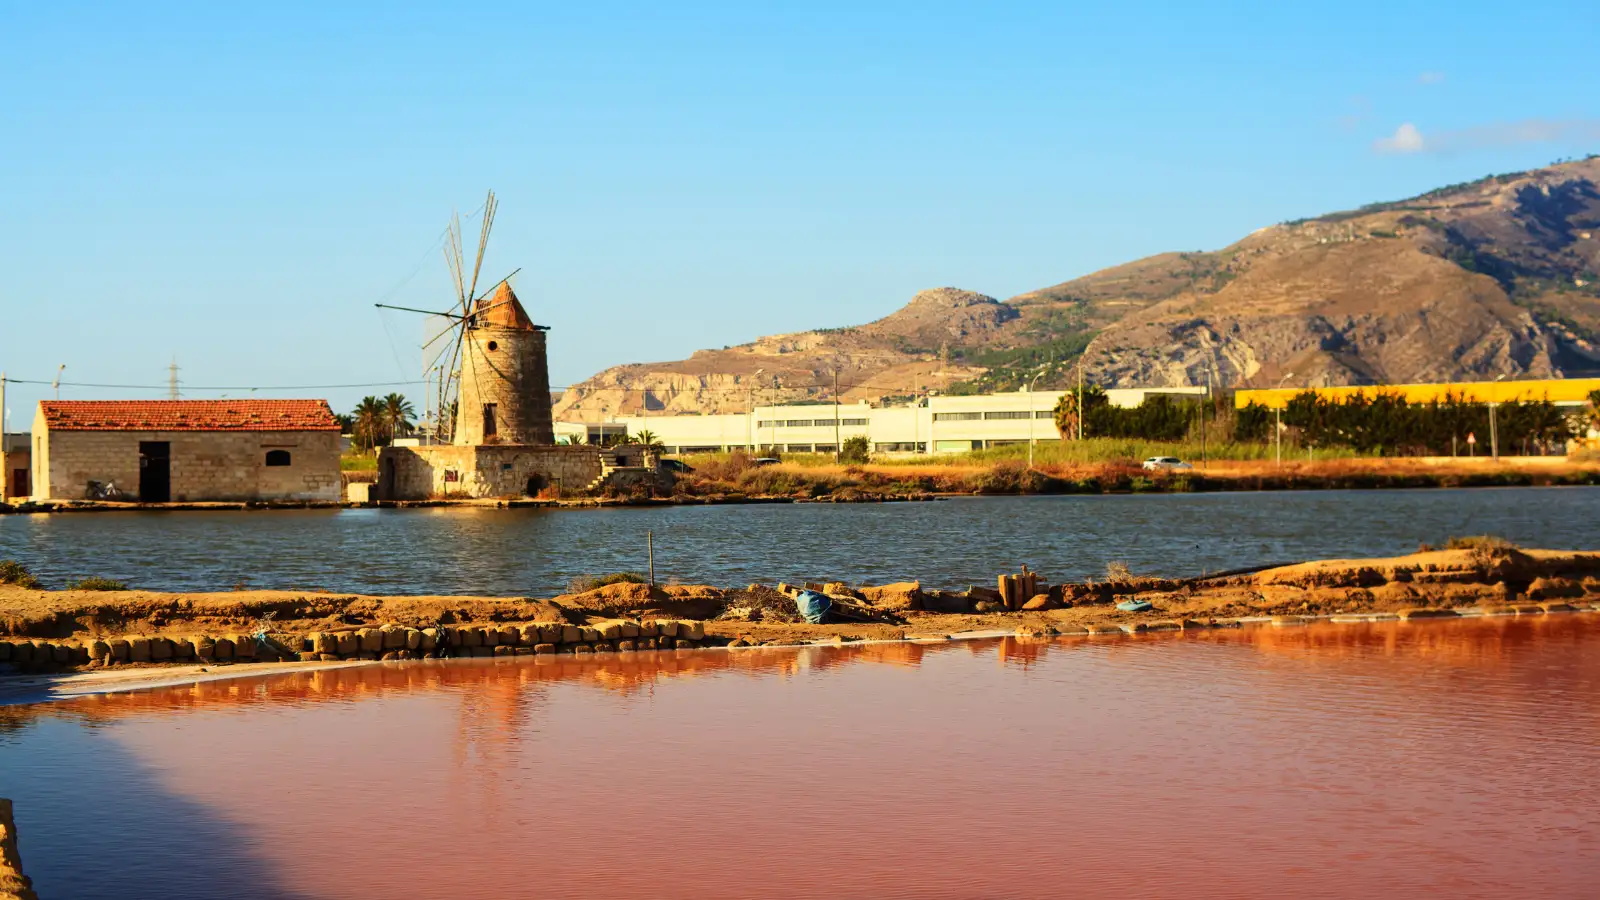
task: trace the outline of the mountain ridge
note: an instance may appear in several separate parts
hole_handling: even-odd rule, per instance
[[[558,418],[579,419],[640,411],[679,413],[743,411],[753,404],[831,399],[836,371],[843,402],[888,400],[931,391],[1014,390],[1037,375],[1041,387],[1065,385],[1081,363],[1086,378],[1106,386],[1160,386],[1210,383],[1227,387],[1393,383],[1507,377],[1561,377],[1600,373],[1600,156],[1484,178],[1406,198],[1267,226],[1219,250],[1159,253],[1002,300],[952,286],[921,291],[904,307],[863,325],[773,335],[723,350],[698,350],[687,360],[614,366],[567,390],[555,407]]]

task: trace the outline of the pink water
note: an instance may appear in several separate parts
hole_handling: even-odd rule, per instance
[[[1243,630],[1107,639],[1014,640],[847,648],[385,665],[15,708],[0,750],[0,794],[16,798],[24,861],[45,897],[230,896],[330,898],[451,897],[1600,897],[1600,617],[1572,614],[1456,622]],[[96,768],[92,797],[80,772]],[[133,883],[165,891],[118,893]]]

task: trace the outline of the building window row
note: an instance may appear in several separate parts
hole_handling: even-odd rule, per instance
[[[835,419],[799,419],[795,420],[758,420],[755,427],[763,429],[777,427],[799,428],[814,427],[833,427],[837,424]],[[869,423],[868,418],[846,418],[837,420],[838,425],[844,427],[866,427]]]
[[[934,421],[970,421],[993,420],[1026,420],[1031,418],[1042,419],[1052,419],[1054,415],[1053,410],[1043,410],[1027,411],[1018,411],[958,412],[934,413]]]

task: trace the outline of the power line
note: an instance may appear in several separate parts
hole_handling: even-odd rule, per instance
[[[398,386],[424,383],[420,378],[414,380],[366,383],[309,385],[214,386],[194,385],[184,385],[184,390],[195,391],[211,391],[228,390],[253,391],[337,389]],[[59,382],[62,387],[85,387],[89,388],[170,391],[170,384],[155,385],[72,382]],[[25,384],[52,385],[52,381],[7,378],[8,382]]]

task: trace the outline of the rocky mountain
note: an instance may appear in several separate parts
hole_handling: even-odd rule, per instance
[[[1600,375],[1600,156],[1531,171],[1493,176],[1411,198],[1264,228],[1219,251],[1159,254],[1006,300],[949,287],[923,291],[902,309],[867,325],[768,337],[727,350],[698,352],[685,361],[615,367],[569,389],[555,409],[559,418],[580,419],[641,408],[679,413],[747,410],[752,402],[831,398],[836,367],[845,401],[888,398],[926,391],[1012,390],[1044,368],[1043,386],[1068,383],[1080,361],[1088,378],[1109,387],[1214,383],[1225,387],[1389,383],[1480,378]]]
[[[900,310],[866,325],[764,337],[732,348],[696,351],[688,360],[616,366],[568,389],[553,409],[558,420],[585,420],[612,414],[636,414],[642,409],[672,413],[745,411],[753,404],[832,398],[836,369],[841,396],[848,402],[943,388],[984,374],[984,369],[957,359],[958,352],[995,342],[1021,314],[1014,308],[987,296],[951,287],[922,291]]]

